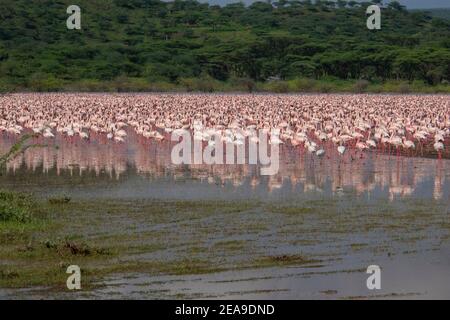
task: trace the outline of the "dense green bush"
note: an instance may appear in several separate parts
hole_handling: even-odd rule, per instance
[[[22,193],[10,192],[11,191],[0,190],[0,221],[9,221],[20,222],[22,223],[31,221],[32,217],[32,210],[35,203],[33,199],[30,195]]]
[[[270,81],[272,82],[268,82],[264,87],[266,91],[278,93],[285,93],[289,92],[289,84],[285,81]]]
[[[291,81],[290,80],[290,85],[291,91],[298,92],[309,92],[314,91],[315,86],[317,81],[316,81],[312,79],[300,79],[298,78]]]

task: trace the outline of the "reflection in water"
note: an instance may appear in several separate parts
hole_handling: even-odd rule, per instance
[[[264,194],[270,194],[280,189],[284,193],[295,193],[299,194],[318,193],[332,196],[341,194],[345,191],[351,191],[357,194],[376,194],[378,190],[384,190],[383,196],[393,200],[397,197],[416,195],[431,197],[437,200],[449,198],[448,171],[449,160],[442,160],[379,155],[375,153],[359,154],[347,154],[343,157],[333,154],[320,159],[313,155],[287,147],[281,148],[280,161],[280,170],[276,176],[260,176],[260,171],[256,165],[171,165],[170,153],[173,144],[167,139],[160,143],[156,143],[130,133],[126,143],[119,144],[110,142],[105,136],[92,136],[90,142],[59,136],[44,148],[29,149],[7,165],[8,178],[28,175],[31,171],[38,175],[41,169],[43,176],[76,176],[95,175],[96,179],[120,180],[134,172],[139,176],[147,177],[152,181],[164,180],[175,181],[190,179],[198,180],[203,183],[221,187],[226,185],[236,189],[242,187],[251,190],[259,189]],[[18,138],[5,135],[0,140],[0,152],[5,153]]]

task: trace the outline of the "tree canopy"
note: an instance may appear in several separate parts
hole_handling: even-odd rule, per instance
[[[67,8],[73,1],[59,0],[15,0],[0,3],[0,84],[23,88],[43,85],[50,87],[85,80],[109,81],[129,77],[149,82],[162,81],[177,83],[186,79],[205,77],[220,81],[228,81],[236,78],[262,82],[274,77],[281,79],[335,77],[341,79],[359,79],[382,81],[392,79],[419,80],[432,85],[450,80],[450,21],[433,17],[422,11],[410,12],[395,2],[382,8],[382,30],[370,30],[366,28],[366,7],[379,1],[361,3],[350,1],[315,1],[281,0],[270,2],[256,2],[248,6],[236,2],[222,7],[190,0],[167,2],[156,0],[77,0],[82,16],[82,30],[70,30],[66,28]]]

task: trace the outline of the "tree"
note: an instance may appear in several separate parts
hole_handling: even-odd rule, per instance
[[[403,11],[405,10],[405,6],[401,5],[398,1],[393,1],[388,4],[388,8],[399,11]]]
[[[288,80],[298,77],[317,77],[326,76],[343,79],[364,79],[385,80],[397,78],[403,80],[416,79],[433,85],[450,79],[450,22],[443,19],[436,19],[422,12],[408,12],[398,3],[392,2],[383,18],[383,33],[368,33],[363,18],[363,9],[357,5],[382,4],[380,0],[352,1],[339,0],[335,3],[329,0],[318,1],[278,0],[273,5],[261,0],[247,7],[242,3],[235,3],[222,7],[190,0],[178,0],[170,2],[155,0],[108,0],[107,11],[99,10],[99,1],[79,0],[78,5],[95,14],[86,16],[82,32],[67,32],[65,25],[56,23],[55,17],[63,16],[60,5],[39,6],[37,1],[16,0],[2,3],[0,26],[0,87],[3,91],[18,90],[59,90],[80,82],[112,83],[121,75],[127,77],[126,86],[147,81],[171,82],[171,86],[179,84],[181,79],[195,79],[203,75],[198,85],[208,81],[230,81],[234,78],[246,78],[256,82],[275,76]]]
[[[345,8],[347,5],[347,1],[345,0],[338,0],[337,2],[337,6],[340,8]]]

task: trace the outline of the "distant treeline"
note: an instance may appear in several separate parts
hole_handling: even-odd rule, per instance
[[[99,91],[157,91],[176,90],[199,91],[255,90],[284,92],[291,91],[449,91],[450,69],[450,21],[433,17],[422,11],[408,11],[397,2],[382,6],[382,30],[369,31],[366,26],[366,7],[379,1],[360,3],[353,1],[300,1],[256,2],[249,6],[237,3],[221,7],[190,1],[165,2],[157,0],[76,0],[81,9],[81,30],[66,29],[67,7],[74,2],[70,0],[16,0],[0,2],[0,91],[29,90],[47,91],[68,90]]]
[[[419,9],[410,10],[414,12],[421,11],[426,11],[426,13],[431,15],[431,16],[439,18],[446,19],[450,20],[450,8],[434,8],[432,9],[419,10]]]

